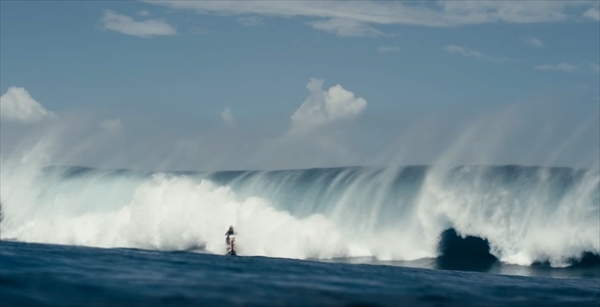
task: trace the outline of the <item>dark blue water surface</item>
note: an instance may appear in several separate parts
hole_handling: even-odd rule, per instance
[[[130,249],[106,249],[0,241],[0,306],[7,306],[509,306],[600,306],[600,278],[566,278],[558,279],[538,277],[509,276],[485,273],[401,267],[396,266],[338,263],[259,257],[220,256],[193,252],[165,252]]]

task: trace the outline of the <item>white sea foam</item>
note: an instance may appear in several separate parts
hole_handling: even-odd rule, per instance
[[[522,195],[502,188],[490,190],[480,181],[450,185],[435,170],[428,174],[416,199],[411,204],[400,204],[396,209],[381,205],[384,193],[393,187],[385,182],[396,178],[388,173],[363,172],[330,206],[330,210],[317,210],[302,216],[294,216],[286,207],[305,204],[301,194],[294,204],[279,204],[265,192],[265,176],[257,176],[247,182],[243,194],[232,187],[204,179],[180,175],[158,174],[148,177],[128,175],[109,175],[101,170],[69,178],[57,173],[40,173],[40,169],[3,162],[1,200],[4,219],[0,225],[0,238],[20,241],[107,247],[127,247],[164,250],[189,250],[203,247],[206,252],[225,254],[225,229],[233,224],[238,232],[236,241],[239,255],[256,255],[305,259],[309,258],[372,257],[382,260],[410,260],[436,256],[440,232],[451,227],[463,236],[470,235],[487,239],[494,255],[504,262],[525,265],[538,261],[548,261],[554,266],[564,266],[570,258],[578,258],[585,250],[599,254],[600,206],[593,196],[600,183],[598,173],[589,173],[557,201],[552,200],[546,185],[547,174],[540,172],[539,183]],[[401,220],[383,223],[370,210],[382,211],[384,217],[396,213],[391,210],[401,210]],[[366,193],[375,200],[372,204],[356,197]],[[341,182],[336,177],[331,184]]]

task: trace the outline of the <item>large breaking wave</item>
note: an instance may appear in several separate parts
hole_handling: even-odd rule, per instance
[[[421,165],[395,168],[354,167],[298,170],[264,171],[184,172],[158,173],[122,170],[111,171],[77,167],[52,167],[27,171],[2,168],[0,238],[32,242],[170,250],[201,250],[219,254],[224,252],[224,233],[229,224],[237,227],[238,254],[321,259],[357,257],[373,257],[380,260],[411,260],[437,257],[450,249],[440,246],[440,241],[451,229],[453,236],[480,238],[489,250],[488,258],[521,265],[547,262],[556,267],[566,266],[585,255],[600,255],[600,174],[596,171],[556,168],[513,166],[465,166],[442,170]]]

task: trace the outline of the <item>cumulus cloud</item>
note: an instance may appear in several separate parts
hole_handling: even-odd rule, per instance
[[[142,21],[137,21],[130,17],[125,15],[118,14],[107,9],[101,19],[102,27],[103,29],[115,31],[124,34],[133,36],[144,37],[172,35],[176,34],[176,28],[167,23],[163,20],[155,19],[150,19]]]
[[[506,61],[506,58],[490,55],[485,54],[466,47],[464,47],[453,45],[447,45],[442,49],[448,52],[462,55],[462,56],[475,58],[477,61],[482,60],[496,62]]]
[[[364,98],[356,97],[354,93],[345,89],[339,84],[331,87],[326,91],[323,90],[323,80],[311,78],[306,87],[309,91],[310,95],[291,117],[293,131],[305,130],[340,120],[356,118],[361,115],[367,106],[367,102]]]
[[[121,118],[113,118],[115,119],[110,119],[102,121],[100,124],[101,128],[108,131],[115,132],[121,131],[123,127],[123,124]]]
[[[237,19],[240,24],[247,27],[264,25],[264,19],[258,16],[249,16],[247,17],[241,17]]]
[[[223,120],[225,123],[226,124],[231,127],[235,125],[235,121],[232,115],[230,106],[228,107],[221,112],[221,116]]]
[[[534,37],[522,37],[521,39],[527,44],[534,47],[540,48],[544,47],[544,46],[543,42],[539,39]]]
[[[381,53],[385,53],[396,52],[400,51],[400,48],[395,46],[381,46],[377,48],[377,51]]]
[[[585,17],[593,19],[597,21],[600,21],[600,8],[596,7],[597,8],[591,8],[584,12],[583,15]]]
[[[549,64],[541,65],[536,66],[536,69],[542,71],[556,71],[568,73],[571,73],[577,70],[578,70],[578,66],[563,62],[558,64],[553,65]]]
[[[46,118],[56,116],[53,112],[47,110],[28,93],[28,91],[21,87],[12,86],[7,91],[7,92],[0,97],[0,116],[3,120],[16,122],[29,123],[38,121]]]
[[[310,94],[292,115],[289,129],[279,136],[265,140],[253,156],[253,161],[259,165],[268,165],[268,168],[276,169],[289,168],[326,167],[359,164],[360,156],[354,149],[349,138],[355,134],[348,130],[353,128],[349,125],[340,125],[336,123],[351,121],[361,116],[367,106],[367,101],[338,84],[327,89],[323,89],[324,80],[311,78],[306,86]]]

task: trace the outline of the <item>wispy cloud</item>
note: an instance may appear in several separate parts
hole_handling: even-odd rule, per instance
[[[240,17],[236,20],[242,25],[247,27],[264,25],[264,19],[258,16],[250,16],[246,17]]]
[[[494,62],[500,62],[508,60],[503,57],[494,56],[492,55],[488,55],[478,51],[465,47],[453,45],[447,45],[442,49],[448,52],[462,55],[462,56],[475,58],[477,61],[482,60]]]
[[[537,70],[544,71],[556,71],[561,72],[570,73],[574,72],[580,68],[576,65],[570,64],[563,62],[562,63],[556,64],[551,64],[539,65],[535,67]]]
[[[598,7],[594,7],[596,8],[591,8],[584,12],[583,15],[585,17],[593,19],[597,21],[600,21],[600,8]]]
[[[115,31],[124,34],[133,36],[144,37],[172,35],[176,34],[176,28],[170,25],[163,20],[157,19],[150,19],[142,21],[136,21],[131,17],[124,15],[118,14],[107,9],[101,19],[103,29]]]
[[[54,117],[54,113],[45,109],[42,105],[33,98],[25,88],[12,86],[0,98],[0,117],[4,120],[12,122],[30,123],[39,121],[45,118]]]
[[[230,107],[226,107],[221,113],[221,116],[223,120],[228,126],[232,127],[235,125],[235,121],[232,115]]]
[[[521,37],[522,41],[531,46],[539,48],[543,48],[544,47],[544,43],[539,39],[534,37]]]
[[[514,23],[537,23],[562,21],[577,16],[593,14],[588,12],[594,8],[594,3],[575,1],[431,1],[424,2],[376,1],[294,1],[288,2],[268,1],[166,1],[146,0],[147,3],[166,6],[171,8],[192,10],[200,14],[239,15],[246,15],[250,14],[279,17],[302,17],[318,19],[307,23],[316,29],[326,31],[341,36],[371,36],[380,32],[371,25],[391,25],[395,24],[436,27],[446,27],[503,22]]]
[[[143,16],[149,16],[150,14],[147,10],[143,10],[139,12],[138,15]]]
[[[377,51],[381,53],[385,53],[396,52],[400,51],[400,48],[395,46],[381,46],[377,48]]]
[[[332,18],[333,19],[321,20],[307,23],[312,26],[314,29],[321,30],[331,33],[341,37],[351,37],[368,36],[372,37],[376,36],[385,35],[384,33],[376,29],[365,23],[350,19]]]
[[[591,63],[590,64],[590,68],[591,68],[593,72],[598,73],[600,73],[600,65],[597,63],[593,62]]]

